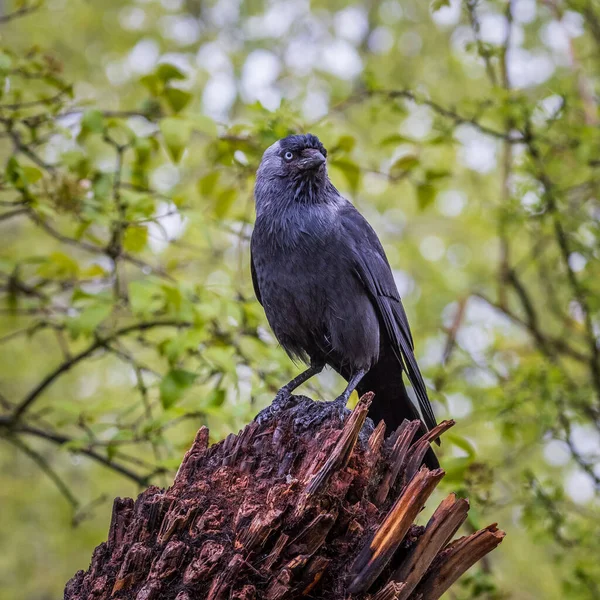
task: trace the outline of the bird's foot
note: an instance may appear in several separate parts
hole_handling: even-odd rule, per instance
[[[348,397],[346,394],[342,394],[330,403],[331,405],[331,410],[336,412],[342,422],[346,416],[347,410],[346,406],[348,401]]]
[[[347,399],[343,394],[332,401],[319,402],[320,407],[318,413],[309,421],[308,425],[309,427],[319,425],[325,421],[333,417],[337,417],[340,421],[344,421],[347,411],[346,407]]]
[[[255,421],[261,423],[273,417],[278,413],[288,407],[293,398],[291,391],[284,386],[277,393],[270,406],[269,406],[264,409],[255,417]]]
[[[337,407],[341,409],[345,409],[348,401],[348,397],[344,394],[343,394],[339,396],[331,403],[333,404]]]
[[[284,404],[288,402],[292,395],[290,390],[285,386],[280,388],[275,397],[273,401],[272,405],[278,404]]]

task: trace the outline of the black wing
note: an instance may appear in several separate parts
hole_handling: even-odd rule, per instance
[[[251,273],[252,281],[255,294],[259,302],[262,306],[262,303],[259,286],[255,267],[253,257],[252,258],[252,251],[250,255]]]
[[[382,319],[389,337],[392,342],[394,353],[407,374],[416,394],[426,426],[429,430],[437,425],[424,382],[414,355],[414,344],[408,321],[388,262],[382,246],[375,232],[366,220],[350,203],[349,204],[340,211],[340,220],[346,234],[353,245],[353,257],[357,275],[371,296]]]

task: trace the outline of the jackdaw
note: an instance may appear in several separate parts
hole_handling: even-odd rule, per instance
[[[375,394],[369,413],[376,425],[382,418],[391,432],[405,419],[421,419],[423,432],[436,426],[436,421],[416,359],[410,327],[384,250],[375,232],[363,216],[337,190],[329,179],[326,167],[327,151],[315,135],[289,135],[270,146],[264,153],[257,175],[255,189],[256,221],[251,240],[251,267],[254,289],[276,338],[292,359],[300,359],[311,366],[280,389],[279,397],[288,397],[293,390],[329,365],[345,378],[349,385],[335,402],[344,407],[354,388],[361,394],[372,390]],[[407,375],[419,403],[422,418],[407,393],[403,380],[403,370]],[[432,469],[439,465],[431,449],[425,460]]]

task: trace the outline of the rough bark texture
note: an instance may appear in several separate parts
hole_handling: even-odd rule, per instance
[[[443,422],[423,440],[413,440],[419,424],[406,421],[385,440],[385,427],[365,422],[371,394],[365,395],[352,413],[299,396],[274,404],[238,434],[208,448],[208,429],[202,428],[184,458],[171,489],[148,488],[137,500],[116,498],[107,541],[96,548],[88,572],[80,571],[66,585],[65,600],[201,600],[280,600],[304,597],[337,600],[433,600],[440,597],[465,571],[502,541],[504,533],[492,525],[471,535],[449,542],[467,517],[468,502],[451,494],[441,503],[425,527],[412,523],[445,473],[440,469],[432,472],[420,465],[430,442],[452,426],[453,422]]]

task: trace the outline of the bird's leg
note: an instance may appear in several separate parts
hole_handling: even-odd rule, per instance
[[[362,379],[366,373],[366,370],[360,369],[351,377],[344,391],[334,402],[339,405],[343,408],[345,407],[350,396]]]
[[[281,410],[285,409],[289,404],[291,394],[295,389],[315,375],[321,372],[325,366],[324,362],[311,361],[310,367],[290,381],[279,390],[270,406],[264,409],[256,416],[255,421],[260,423],[267,419],[271,418]]]
[[[366,370],[360,369],[350,379],[343,393],[332,402],[327,402],[323,408],[315,418],[310,421],[309,426],[315,423],[319,423],[326,419],[327,415],[336,414],[341,421],[343,421],[346,413],[346,405],[349,397],[366,373]]]
[[[295,389],[322,371],[325,365],[322,362],[312,361],[310,367],[298,375],[280,389],[275,397],[278,399],[283,399],[288,398]]]

